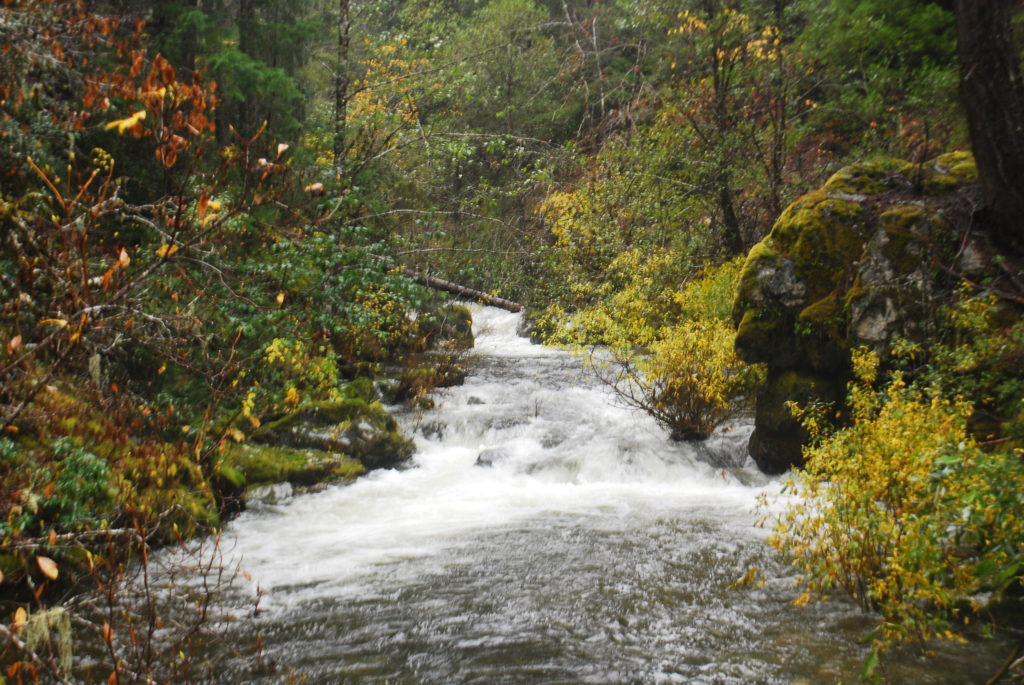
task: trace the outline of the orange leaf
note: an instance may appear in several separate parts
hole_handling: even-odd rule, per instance
[[[117,685],[119,682],[119,677],[116,670],[111,672],[110,676],[108,678],[108,685]]]
[[[7,353],[10,355],[14,353],[22,344],[22,337],[19,333],[11,338],[7,345]]]
[[[58,577],[59,573],[58,565],[51,558],[44,556],[37,556],[36,559],[37,564],[41,572],[48,578],[55,581]]]
[[[281,292],[275,297],[276,301],[279,306],[284,304],[285,299],[285,293]]]
[[[304,189],[307,192],[311,192],[318,193],[323,191],[324,186],[322,182],[318,182],[307,185]]]
[[[48,538],[48,544],[53,547],[57,541],[57,536],[55,530],[51,528]],[[48,485],[46,494],[48,496],[52,494],[54,486],[52,483]]]
[[[176,245],[164,244],[155,251],[156,255],[163,258],[169,257],[179,250],[179,249]]]
[[[19,630],[24,627],[27,621],[27,614],[24,608],[19,607],[14,614],[13,623],[15,629]]]
[[[102,635],[105,642],[110,643],[113,638],[113,631],[108,622],[104,622],[102,629]]]
[[[64,319],[57,319],[50,318],[39,321],[40,325],[55,325],[61,328],[67,327],[68,322]]]
[[[118,259],[118,263],[123,267],[128,267],[131,261],[131,260],[125,248],[121,248],[119,252]]]

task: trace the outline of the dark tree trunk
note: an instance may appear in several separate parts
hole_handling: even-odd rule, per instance
[[[349,0],[339,0],[337,59],[335,79],[335,120],[333,146],[335,172],[342,177],[344,166],[344,159],[347,151],[346,138],[346,122],[350,74],[349,56],[351,23]]]
[[[1008,251],[1024,254],[1024,90],[1018,56],[1014,47],[1010,19],[1016,1],[1010,0],[955,0],[961,99],[966,112],[971,142],[977,165],[981,187],[986,207],[986,222],[997,245]]]
[[[719,195],[718,200],[723,222],[725,243],[730,256],[734,256],[744,252],[744,244],[740,222],[735,209],[734,196],[731,187],[731,177],[727,174],[723,174],[719,181]]]

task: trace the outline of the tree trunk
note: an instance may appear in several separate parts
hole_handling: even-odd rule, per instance
[[[349,56],[351,21],[349,0],[339,0],[337,60],[335,79],[335,118],[333,147],[335,172],[341,178],[343,174],[344,161],[347,150],[346,139],[346,122],[350,74]]]
[[[256,24],[256,13],[255,0],[240,0],[238,5],[237,22],[239,38],[238,45],[239,50],[246,55],[255,59],[257,50],[254,43]],[[237,101],[238,115],[236,123],[239,132],[246,137],[254,136],[258,126],[258,103],[253,102],[251,98],[247,101],[243,100]]]
[[[719,195],[718,200],[723,222],[725,243],[730,256],[739,255],[745,251],[740,221],[735,210],[734,196],[731,187],[731,177],[727,174],[723,174],[719,180]]]
[[[969,132],[987,212],[986,221],[996,244],[1003,249],[1018,253],[1024,252],[1024,90],[1018,56],[1014,48],[1011,24],[1013,0],[955,0],[960,74],[960,95],[967,117]]]
[[[496,307],[512,312],[518,312],[523,310],[524,306],[518,303],[448,281],[416,272],[410,269],[405,269],[404,274],[423,285],[432,289],[450,293],[479,303]]]

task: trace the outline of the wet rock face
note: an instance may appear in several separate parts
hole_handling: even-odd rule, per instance
[[[920,165],[894,160],[880,160],[844,167],[821,187],[799,198],[783,212],[767,237],[750,250],[742,274],[733,313],[737,331],[735,346],[740,357],[749,363],[762,362],[769,366],[768,381],[757,398],[756,427],[749,443],[751,454],[762,470],[776,474],[801,463],[801,447],[807,436],[786,407],[786,402],[806,403],[818,400],[840,405],[848,378],[850,349],[866,345],[885,359],[895,339],[924,340],[932,329],[938,301],[947,297],[955,283],[940,266],[958,255],[957,269],[970,270],[985,261],[985,249],[970,241],[960,246],[961,235],[950,225],[943,203],[953,194],[977,179],[970,153],[956,151]]]

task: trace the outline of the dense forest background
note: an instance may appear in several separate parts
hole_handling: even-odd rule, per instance
[[[417,284],[429,275],[525,304],[535,336],[556,342],[607,346],[613,361],[603,372],[625,400],[654,414],[676,439],[700,439],[736,407],[735,398],[753,397],[766,372],[735,357],[732,306],[744,259],[790,203],[849,164],[884,155],[916,164],[980,144],[958,96],[968,17],[961,11],[959,46],[953,8],[921,0],[409,0],[187,0],[86,2],[4,0],[0,15],[0,344],[0,502],[4,588],[9,590],[12,679],[59,675],[66,666],[23,641],[26,613],[57,605],[69,594],[58,568],[94,569],[95,582],[112,586],[125,552],[216,527],[243,482],[227,455],[275,419],[321,402],[370,401],[359,379],[401,378],[397,400],[416,401],[445,380],[458,351],[438,342],[449,315],[438,295]],[[960,624],[963,599],[985,588],[1006,591],[1021,572],[1020,462],[1022,329],[1016,309],[1024,293],[1015,272],[997,287],[978,279],[949,301],[946,331],[882,370],[861,356],[848,375],[862,387],[842,421],[862,431],[857,455],[878,431],[911,439],[952,421],[958,443],[969,442],[985,469],[965,468],[941,515],[973,500],[984,502],[956,545],[938,527],[919,530],[915,549],[932,565],[892,577],[891,557],[863,560],[850,548],[836,556],[802,542],[817,534],[790,520],[787,551],[811,560],[812,590],[843,586],[887,617],[885,640],[931,637]],[[117,642],[106,620],[92,620],[114,674],[150,669],[185,678],[193,665]],[[1020,26],[1009,3],[981,2],[997,9],[973,25],[1009,53],[1019,101]],[[920,418],[932,391],[946,408],[900,434],[883,408]],[[1014,271],[1019,244],[1012,230],[992,228],[1003,271]],[[896,366],[908,374],[912,389],[868,398]],[[993,164],[977,153],[982,170],[978,206],[1006,189],[983,171]],[[995,203],[990,226],[1022,221],[1011,205]],[[971,434],[966,420],[984,413],[987,434]],[[941,551],[974,546],[959,566]],[[166,654],[175,655],[199,634],[187,632]],[[808,427],[825,453],[827,428]],[[917,574],[927,579],[920,595],[908,592]],[[865,596],[863,577],[881,583]]]

